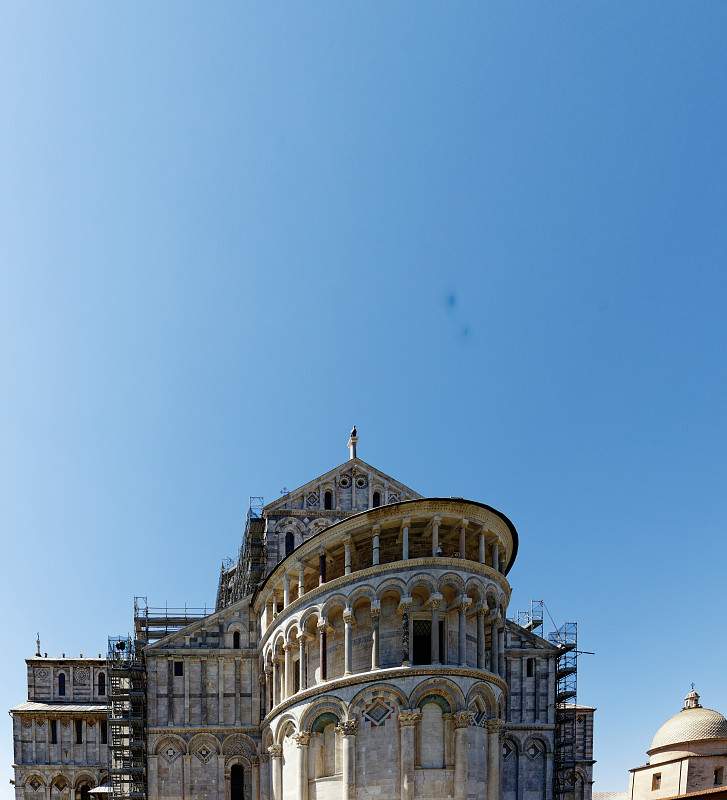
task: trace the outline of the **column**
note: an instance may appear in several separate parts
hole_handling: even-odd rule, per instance
[[[274,704],[274,699],[273,694],[274,690],[273,667],[269,663],[265,668],[266,696],[266,715],[271,710]]]
[[[439,542],[438,538],[439,532],[439,527],[441,520],[440,516],[435,516],[432,520],[432,556],[435,557],[437,556],[437,552],[439,548]]]
[[[321,548],[319,551],[319,585],[323,585],[326,581],[326,558],[325,551]]]
[[[268,749],[271,759],[272,795],[272,800],[283,800],[282,795],[282,745],[271,745]],[[494,799],[488,797],[488,800]]]
[[[454,760],[454,800],[466,800],[467,794],[467,764],[468,756],[467,749],[468,729],[474,722],[474,713],[467,711],[462,711],[453,714],[455,751]]]
[[[380,654],[379,650],[380,646],[379,639],[380,613],[380,606],[376,605],[372,605],[371,609],[372,631],[371,665],[371,670],[376,670],[379,668],[380,658]]]
[[[380,526],[376,524],[373,528],[373,541],[372,564],[377,566],[380,562]]]
[[[430,598],[431,616],[431,664],[440,664],[439,651],[439,607],[442,599],[441,595],[435,594]]]
[[[492,543],[492,567],[494,570],[499,572],[500,568],[499,563],[499,545],[497,541]]]
[[[284,646],[284,668],[283,691],[283,699],[290,697],[293,693],[292,653],[294,647],[294,643],[287,642]]]
[[[280,661],[278,656],[274,656],[272,662],[272,671],[273,693],[273,706],[277,706],[280,701],[280,680],[279,671],[280,673],[279,661]]]
[[[355,736],[357,731],[358,723],[357,719],[353,719],[342,722],[337,726],[336,731],[343,737],[342,758],[342,800],[350,800],[355,794],[356,783],[355,780]]]
[[[461,667],[467,666],[466,624],[466,611],[471,602],[471,598],[460,597],[459,614],[458,637],[458,660]]]
[[[487,720],[488,742],[487,771],[487,800],[500,800],[500,763],[501,753],[500,740],[501,720]]]
[[[404,710],[399,712],[400,740],[400,768],[401,800],[414,800],[415,784],[414,774],[416,745],[416,726],[421,718],[421,712],[417,710]]]
[[[498,674],[504,678],[505,676],[505,630],[504,625],[499,628],[499,670]]]
[[[260,759],[254,756],[251,760],[251,800],[259,800],[260,794]]]
[[[308,796],[308,747],[310,739],[310,733],[306,731],[302,731],[295,737],[299,751],[298,752],[298,789],[297,796],[298,800],[307,800]]]
[[[327,625],[324,619],[318,623],[319,641],[319,664],[320,680],[323,681],[327,679],[327,638],[326,631]]]
[[[290,578],[288,573],[286,572],[283,577],[283,608],[285,608],[289,605],[290,601]]]
[[[299,653],[299,682],[300,690],[302,691],[306,689],[306,642],[307,636],[304,632],[298,635]]]
[[[412,604],[411,598],[407,596],[402,598],[399,607],[402,614],[402,666],[410,666],[412,663],[412,651],[413,643],[410,634],[410,625],[409,610]]]
[[[223,726],[224,722],[224,659],[218,658],[217,670],[218,690],[218,724]]]
[[[299,598],[303,596],[305,592],[304,583],[304,567],[303,563],[299,563],[298,572],[298,596]]]
[[[486,564],[486,541],[484,529],[481,529],[479,533],[479,551],[478,555],[480,564]]]
[[[344,574],[347,575],[351,574],[351,540],[349,536],[344,542]]]
[[[350,675],[352,672],[352,629],[355,622],[355,617],[351,608],[346,608],[343,613],[344,629],[344,675]]]
[[[482,670],[485,669],[485,617],[487,610],[483,604],[478,604],[476,611],[477,615],[477,668]]]
[[[499,674],[499,640],[498,625],[499,619],[497,614],[495,613],[492,620],[491,629],[491,645],[490,668],[490,673]]]
[[[411,521],[410,517],[406,517],[402,522],[402,560],[408,560],[409,556],[409,529]]]
[[[459,541],[459,546],[460,558],[465,559],[466,557],[466,529],[468,525],[468,519],[462,519],[460,526]]]

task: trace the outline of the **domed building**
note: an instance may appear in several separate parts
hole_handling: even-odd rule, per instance
[[[252,502],[238,558],[222,565],[214,613],[152,609],[137,601],[134,640],[112,639],[108,662],[110,771],[113,797],[158,800],[539,800],[591,800],[593,708],[575,705],[575,692],[566,690],[574,672],[575,642],[542,638],[542,613],[517,622],[507,619],[512,588],[508,580],[520,542],[514,524],[501,512],[479,501],[424,496],[359,458],[354,427],[346,462],[266,505]],[[37,800],[48,786],[75,786],[71,764],[34,765],[35,739],[46,735],[17,707],[16,797]],[[48,665],[29,661],[29,686],[37,669]],[[54,699],[54,671],[49,679],[48,703]],[[563,730],[573,734],[564,744]]]
[[[700,695],[693,689],[685,698],[683,708],[661,725],[655,734],[648,752],[649,760],[647,764],[630,770],[630,776],[628,797],[634,800],[674,797],[705,792],[714,793],[724,789],[727,796],[726,776],[727,760],[727,720],[720,712],[700,706]]]

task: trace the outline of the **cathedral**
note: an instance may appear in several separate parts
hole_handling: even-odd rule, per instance
[[[592,800],[593,708],[576,703],[577,645],[572,622],[546,636],[537,604],[527,613],[508,617],[511,589],[508,579],[519,550],[518,532],[503,512],[481,502],[457,497],[425,497],[359,458],[355,427],[349,438],[346,462],[270,503],[252,502],[238,555],[222,564],[214,613],[152,608],[136,598],[133,636],[111,638],[105,658],[50,658],[39,651],[26,661],[29,698],[12,709],[16,800],[67,800],[94,797],[153,800]]]

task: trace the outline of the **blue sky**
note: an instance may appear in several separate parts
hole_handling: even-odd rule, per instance
[[[0,524],[4,547],[0,596],[6,616],[0,707],[24,700],[24,658],[32,654],[36,630],[49,654],[103,651],[107,635],[129,630],[133,595],[147,595],[153,604],[213,604],[220,560],[238,547],[249,494],[271,499],[344,460],[348,429],[359,425],[359,455],[426,494],[469,496],[503,509],[521,531],[511,611],[543,597],[556,620],[578,619],[583,648],[579,700],[597,705],[596,790],[622,790],[661,721],[676,711],[693,680],[707,705],[727,711],[723,625],[726,497],[725,345],[727,124],[725,97],[727,4],[664,2],[517,3],[156,4],[5,3],[0,10]],[[0,728],[0,793],[10,798],[10,718]]]

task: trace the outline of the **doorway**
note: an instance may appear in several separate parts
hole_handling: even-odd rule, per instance
[[[231,767],[230,780],[230,800],[244,800],[244,769],[242,765],[235,764]]]
[[[431,660],[431,620],[413,620],[413,665],[429,664]]]

